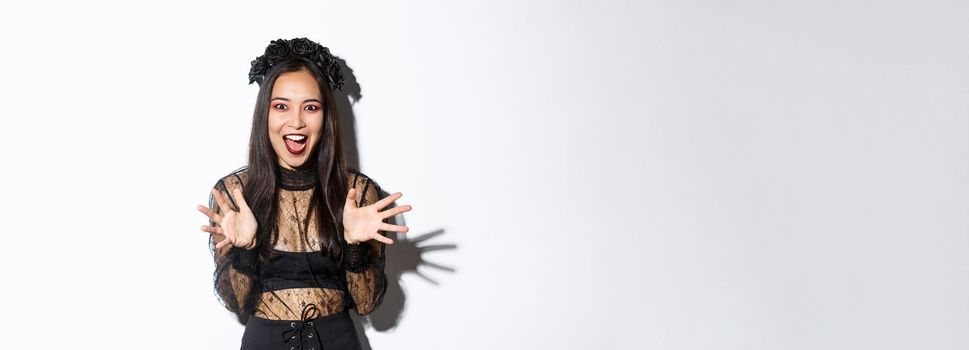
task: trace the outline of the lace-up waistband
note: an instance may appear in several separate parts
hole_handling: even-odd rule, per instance
[[[291,329],[282,333],[283,342],[291,346],[291,350],[323,350],[319,335],[315,328],[312,320],[320,317],[320,312],[315,304],[311,303],[304,306],[300,321],[295,321],[290,324]]]
[[[270,349],[307,350],[334,350],[334,345],[324,345],[336,342],[342,344],[354,344],[350,346],[335,346],[339,349],[359,349],[351,318],[347,310],[322,316],[320,310],[316,304],[311,303],[304,306],[299,320],[271,320],[254,316],[249,319],[246,332],[251,334],[243,336],[243,349],[254,348],[264,348],[260,345],[267,341]],[[269,337],[263,341],[258,340],[263,337]]]

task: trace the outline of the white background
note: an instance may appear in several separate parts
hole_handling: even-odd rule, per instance
[[[353,107],[361,169],[415,209],[404,216],[410,237],[389,248],[395,291],[362,329],[372,349],[576,349],[597,348],[714,349],[969,349],[969,141],[969,4],[963,1],[726,1],[231,2],[6,2],[0,4],[1,179],[0,330],[4,348],[35,347],[237,349],[243,328],[214,298],[204,216],[195,210],[217,179],[244,164],[256,87],[247,83],[249,64],[273,38],[307,37],[323,43],[350,66],[363,94]]]

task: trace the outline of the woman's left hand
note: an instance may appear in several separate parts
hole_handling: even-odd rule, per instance
[[[348,244],[360,243],[373,239],[388,244],[393,244],[393,240],[389,239],[378,232],[380,230],[407,233],[408,227],[401,225],[384,224],[383,219],[411,210],[411,205],[404,205],[381,211],[380,210],[402,196],[399,191],[370,205],[359,207],[355,206],[359,195],[355,188],[351,188],[348,193],[343,213],[344,237]]]

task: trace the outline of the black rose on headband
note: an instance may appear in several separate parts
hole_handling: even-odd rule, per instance
[[[289,57],[291,52],[289,45],[289,43],[281,39],[277,39],[272,41],[266,48],[264,54],[270,63],[270,64],[274,64],[279,62]]]
[[[343,77],[340,65],[334,57],[330,54],[329,49],[306,38],[295,38],[290,40],[280,39],[273,40],[266,48],[263,55],[258,57],[252,61],[249,74],[249,85],[256,81],[260,86],[270,67],[293,57],[301,57],[313,62],[323,71],[332,89],[342,89],[343,83]]]
[[[257,81],[260,85],[268,69],[268,65],[261,57],[251,61],[251,67],[249,75],[249,84]]]
[[[291,43],[293,52],[294,54],[304,56],[308,56],[316,53],[319,46],[318,44],[312,41],[305,38],[296,38],[298,39],[293,39]]]
[[[329,80],[330,85],[335,87],[337,89],[342,89],[343,83],[343,77],[342,72],[340,66],[336,62],[332,62],[329,66],[328,70],[325,71]]]

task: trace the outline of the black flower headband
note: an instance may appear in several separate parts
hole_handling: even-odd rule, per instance
[[[295,38],[290,40],[281,39],[273,40],[266,48],[265,53],[252,61],[249,76],[249,84],[255,82],[260,85],[269,69],[273,66],[292,57],[303,57],[315,63],[325,74],[331,89],[342,89],[343,83],[343,77],[340,66],[336,60],[330,53],[328,48],[306,38]]]

